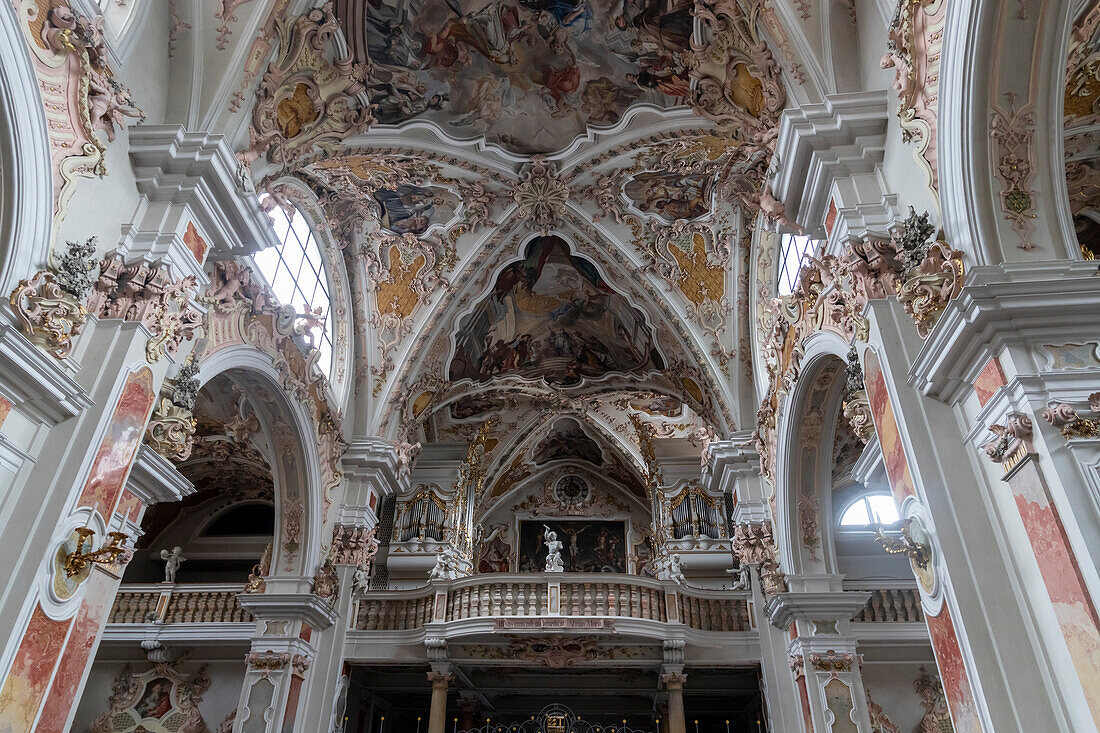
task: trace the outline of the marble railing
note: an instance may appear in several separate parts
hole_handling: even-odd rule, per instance
[[[241,591],[240,585],[194,585],[151,584],[147,585],[124,585],[119,588],[107,623],[122,624],[161,623],[166,624],[193,623],[233,623],[252,622],[253,616],[238,605],[236,597]]]
[[[844,590],[853,590],[870,591],[871,595],[864,608],[853,617],[852,622],[869,623],[924,623],[924,617],[918,591],[912,587],[873,587],[874,583],[853,584],[845,583]]]
[[[399,591],[371,591],[358,598],[354,629],[395,631],[417,629],[434,622],[441,623],[478,619],[587,617],[681,623],[691,628],[706,631],[737,632],[751,630],[748,594],[743,592],[705,590],[629,575],[561,573],[524,575],[506,574],[477,575],[453,581],[433,582],[426,587]]]

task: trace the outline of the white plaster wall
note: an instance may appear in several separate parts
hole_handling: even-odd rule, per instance
[[[200,710],[207,725],[213,732],[230,712],[237,707],[246,667],[243,661],[245,650],[241,648],[241,661],[207,661],[207,671],[212,683],[199,706]],[[96,661],[93,666],[71,728],[71,733],[88,733],[94,720],[108,708],[112,683],[127,662],[121,661]],[[177,669],[184,673],[194,672],[204,661],[196,660],[178,664]],[[140,673],[152,667],[143,658],[137,655],[131,663],[134,671]]]
[[[863,666],[863,679],[873,701],[882,707],[884,711],[903,733],[915,733],[925,711],[918,696],[913,687],[913,683],[920,674],[920,667],[923,663],[929,671],[935,673],[935,663],[930,656],[926,662],[865,662]]]
[[[108,252],[118,244],[123,223],[132,222],[139,198],[129,157],[129,128],[117,131],[116,141],[107,143],[105,158],[107,174],[104,178],[79,178],[68,208],[68,214],[59,227],[57,242],[62,243],[68,240],[82,241],[92,236],[99,237],[100,252]],[[158,124],[165,122],[169,61],[167,56],[168,30],[167,3],[160,0],[145,0],[150,4],[140,26],[121,40],[129,47],[125,62],[116,73],[117,80],[132,91],[135,103],[146,115],[145,123]]]

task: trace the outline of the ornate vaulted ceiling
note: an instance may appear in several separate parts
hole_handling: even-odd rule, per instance
[[[240,155],[276,203],[298,198],[304,184],[317,196],[333,246],[341,251],[353,293],[358,429],[404,441],[467,441],[486,418],[497,418],[493,483],[566,417],[584,434],[614,445],[624,485],[644,467],[633,419],[647,421],[657,436],[699,440],[735,429],[748,407],[738,399],[752,376],[748,349],[748,248],[757,219],[783,220],[783,208],[765,185],[788,84],[768,44],[778,36],[790,61],[789,41],[765,0],[724,0],[714,3],[674,0],[413,0],[340,0],[296,18],[278,20],[279,50],[264,74],[251,115],[250,145]],[[570,458],[585,464],[584,441],[576,440]]]

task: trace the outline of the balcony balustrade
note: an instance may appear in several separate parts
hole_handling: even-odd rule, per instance
[[[680,623],[699,631],[740,632],[753,630],[747,592],[698,589],[632,575],[562,573],[558,574],[499,574],[477,575],[453,581],[433,582],[426,587],[408,590],[367,592],[358,599],[354,629],[366,631],[399,631],[417,629],[431,623],[445,623],[476,619],[514,619],[506,623],[511,628],[526,628],[517,618],[545,619],[530,628],[553,628],[554,618],[627,619],[665,623]]]
[[[238,604],[236,597],[242,590],[239,584],[199,585],[188,584],[183,586],[163,584],[149,585],[127,585],[119,588],[108,620],[108,624],[131,624],[248,623],[254,618]]]
[[[871,591],[871,595],[864,609],[855,615],[851,621],[858,623],[924,623],[924,616],[917,588],[909,587],[873,587],[873,584],[855,584],[846,582],[843,587],[847,590]]]

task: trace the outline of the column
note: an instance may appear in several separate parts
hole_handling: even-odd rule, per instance
[[[870,347],[860,349],[871,411],[893,494],[908,524],[907,539],[929,557],[922,567],[911,561],[954,728],[959,732],[1044,729],[1053,725],[1075,730],[1095,727],[1080,683],[1074,680],[1073,666],[1052,613],[1037,602],[1045,593],[1034,566],[1026,533],[1018,529],[1018,512],[1010,494],[997,485],[999,469],[974,458],[975,439],[985,440],[989,418],[996,418],[1012,396],[1026,394],[1030,385],[1042,383],[1042,342],[1052,340],[1047,330],[1018,329],[1018,323],[1067,324],[1058,332],[1071,342],[1070,328],[1087,328],[1087,313],[1095,312],[1097,280],[1090,262],[1071,265],[1033,263],[1024,268],[1007,265],[971,268],[961,294],[949,304],[925,342],[895,300],[870,301]],[[1014,370],[1004,361],[1008,355],[1024,357]],[[1077,306],[1066,303],[1076,294],[1082,294]],[[994,357],[1002,362],[986,371]],[[1078,317],[1066,322],[1067,311]],[[1079,512],[1088,521],[1092,512]]]
[[[299,592],[274,592],[238,594],[237,598],[242,607],[256,618],[256,633],[246,659],[247,667],[238,705],[234,729],[246,733],[269,733],[302,729],[301,713],[303,689],[309,685],[317,656],[317,636],[333,626],[337,619],[336,611],[327,599],[313,594],[307,586],[309,581],[305,579]],[[331,716],[322,730],[331,725]],[[284,579],[283,585],[289,585],[291,579]]]
[[[445,733],[446,728],[447,700],[448,686],[453,678],[448,665],[441,665],[432,669],[427,675],[432,687],[428,729],[428,733]]]
[[[805,730],[820,733],[868,733],[872,730],[855,638],[852,633],[850,618],[867,603],[869,593],[817,588],[817,584],[830,581],[828,575],[809,579],[788,575],[789,591],[774,594],[766,603],[770,624],[789,633],[788,665],[798,690]]]
[[[765,586],[771,594],[782,581],[772,548],[771,516],[767,503],[767,491],[759,473],[759,455],[753,446],[751,430],[732,434],[729,441],[715,441],[710,444],[711,457],[706,474],[710,490],[719,493],[731,493],[736,499],[732,520],[734,538],[733,549],[741,563],[750,568],[750,584],[755,625],[760,638],[763,687],[766,702],[764,714],[768,717],[767,730],[793,733],[804,730],[806,717],[803,712],[802,697],[789,668],[789,635],[769,622],[767,611],[768,601]],[[733,581],[740,582],[739,574]]]
[[[332,719],[341,677],[344,673],[344,648],[347,632],[354,628],[357,597],[367,589],[378,547],[375,536],[378,522],[377,512],[383,498],[400,491],[408,483],[408,473],[402,469],[401,458],[391,442],[375,438],[359,438],[351,441],[341,460],[341,467],[346,480],[336,516],[329,556],[339,592],[334,604],[335,615],[340,621],[315,636],[316,656],[308,684],[303,691],[303,699],[296,725],[299,731],[325,730]]]
[[[682,667],[676,670],[674,665],[666,665],[662,670],[661,680],[667,695],[668,712],[667,717],[667,727],[668,733],[686,733],[686,722],[682,692],[686,677],[682,671]]]

